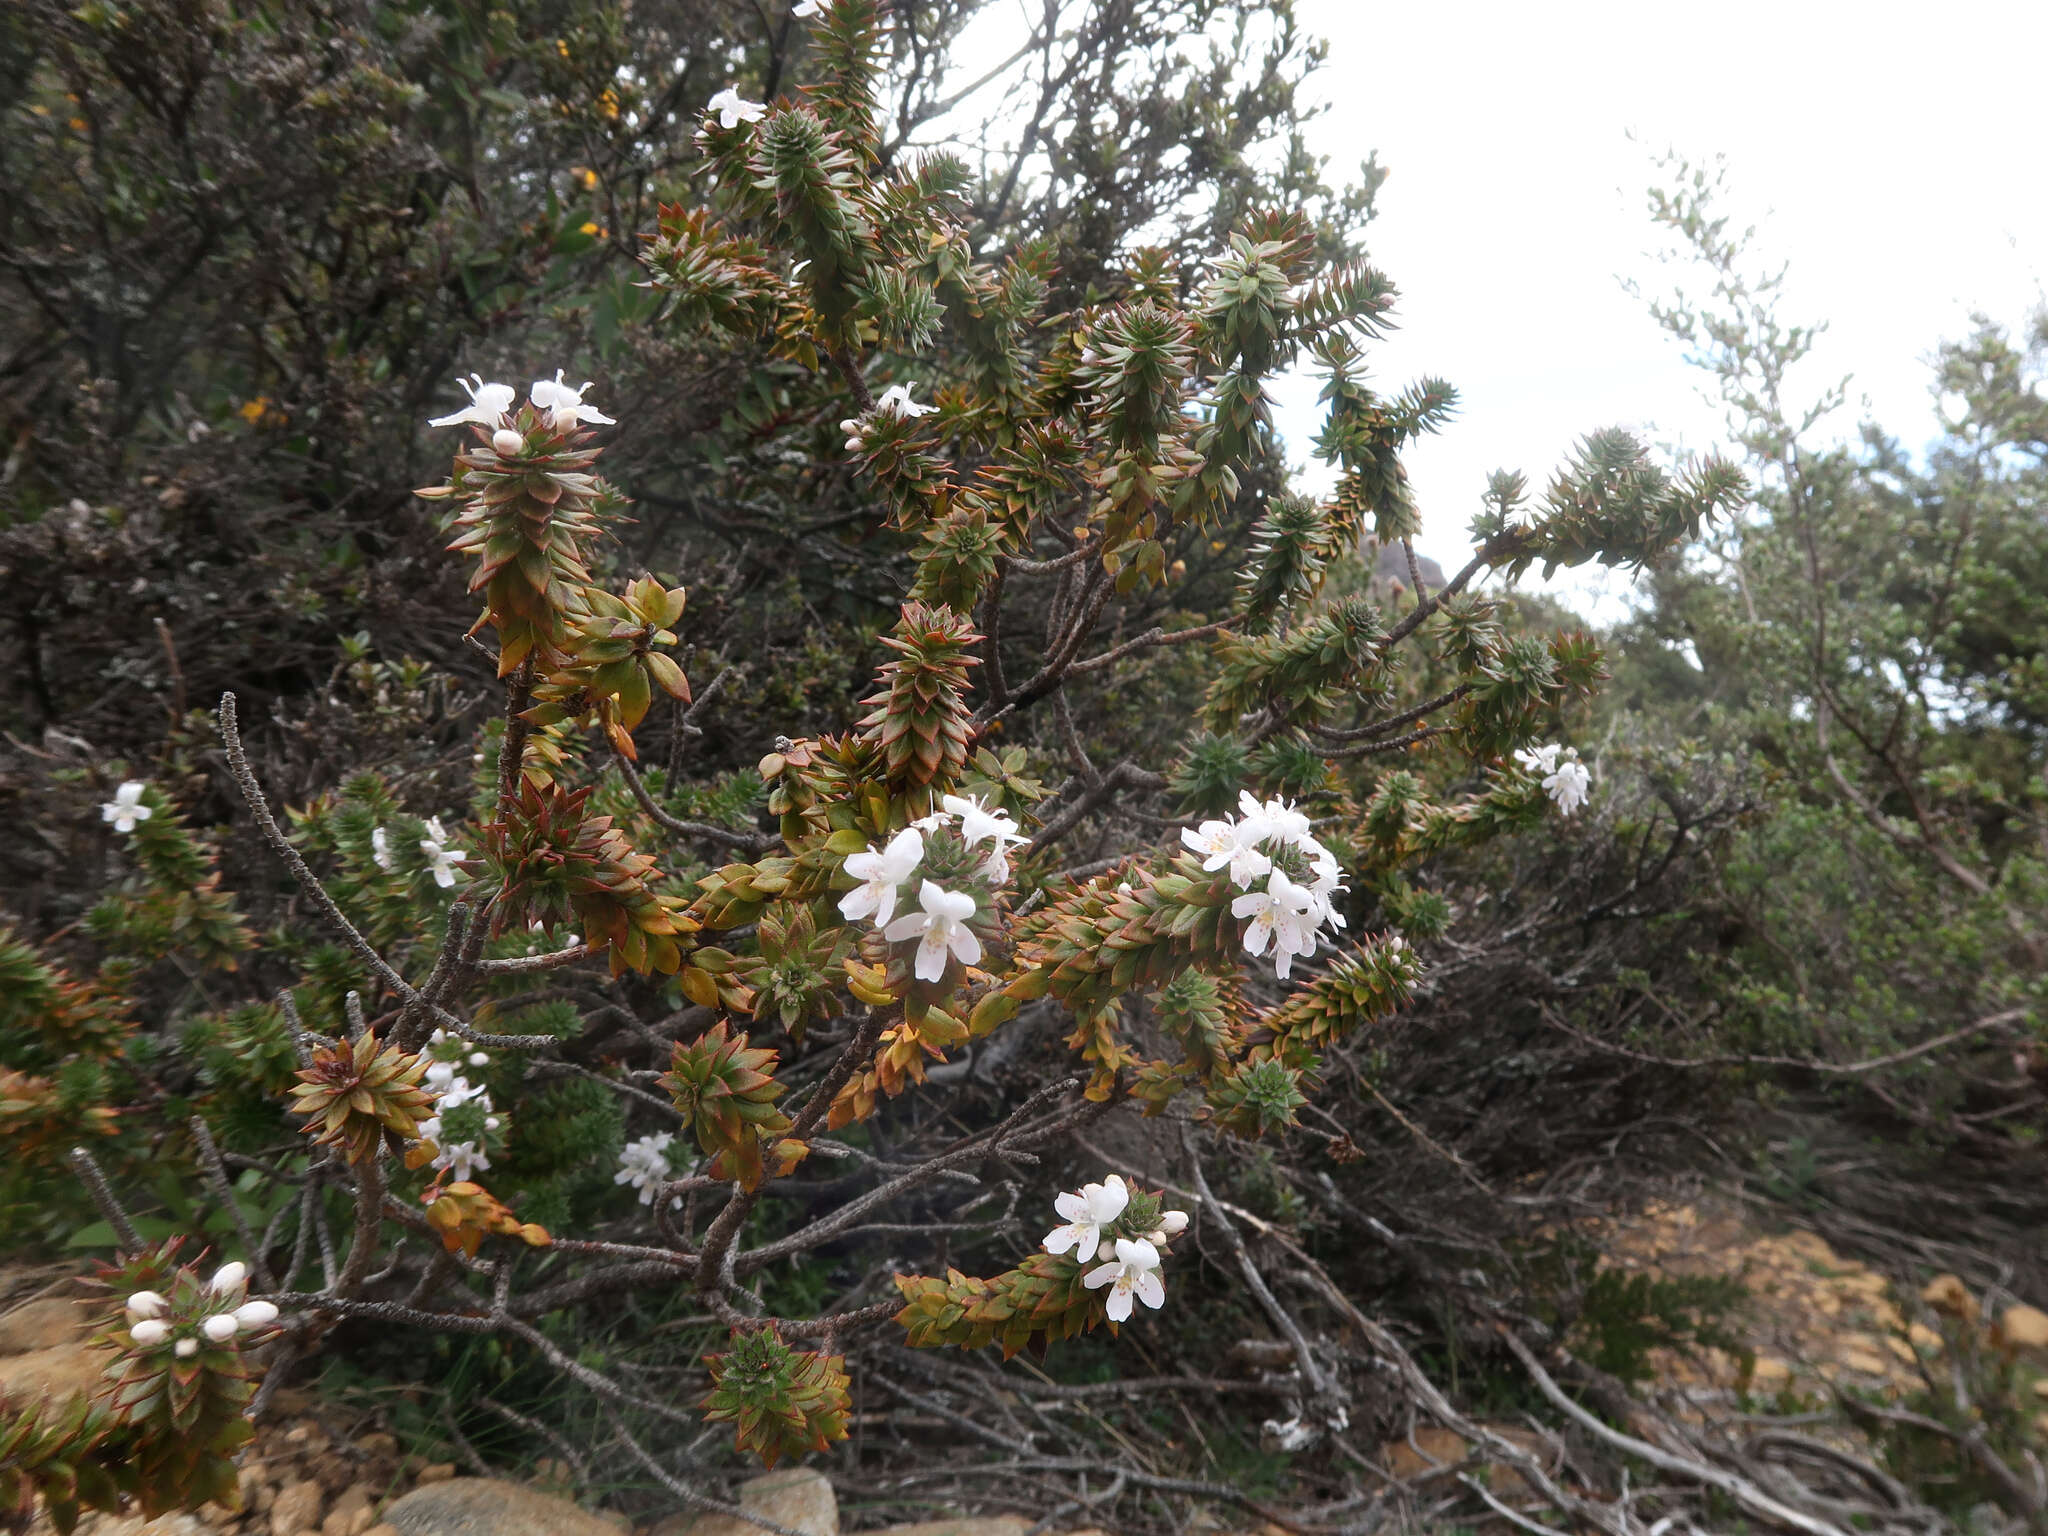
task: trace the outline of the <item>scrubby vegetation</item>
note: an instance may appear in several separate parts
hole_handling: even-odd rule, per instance
[[[574,1441],[593,1498],[709,1507],[742,1465],[815,1455],[874,1504],[1023,1507],[1082,1524],[1180,1530],[1196,1507],[1313,1530],[1501,1514],[1497,1490],[1461,1474],[1434,1516],[1375,1457],[1427,1421],[1483,1446],[1549,1514],[1605,1530],[1910,1528],[2048,1520],[2017,1303],[2043,1300],[2048,576],[2046,322],[2017,341],[1988,324],[1939,360],[1957,419],[1924,457],[1869,429],[1853,450],[1813,447],[1841,395],[1790,396],[1809,343],[1690,167],[1653,199],[1680,289],[1651,306],[1730,408],[1729,457],[1676,465],[1595,422],[1551,485],[1476,476],[1470,562],[1426,580],[1402,448],[1454,423],[1449,383],[1366,384],[1399,291],[1363,254],[1378,167],[1334,188],[1302,144],[1296,88],[1320,57],[1282,4],[1053,5],[990,78],[954,66],[979,0],[547,7],[33,4],[0,18],[0,336],[0,562],[8,576],[6,913],[0,960],[0,1245],[102,1258],[120,1375],[96,1405],[7,1405],[0,1510],[233,1500],[232,1456],[287,1378],[390,1403],[395,1430],[512,1466]],[[1851,1403],[1870,1455],[1814,1452],[1761,1397],[1706,1428],[1635,1392],[1657,1351],[1735,1347],[1738,1286],[1620,1274],[1593,1224],[1683,1174],[1775,1201],[1911,1282],[1954,1271],[1945,1360],[1915,1404]],[[1320,374],[1329,498],[1290,485],[1265,390],[1294,366]],[[1634,616],[1597,634],[1518,578],[1596,560],[1640,573]],[[1531,1414],[1555,1456],[1500,1432]]]

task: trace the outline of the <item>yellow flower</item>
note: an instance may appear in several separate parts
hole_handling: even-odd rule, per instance
[[[272,403],[267,396],[260,396],[248,401],[239,409],[239,413],[246,422],[254,427],[271,410]]]
[[[596,236],[600,234],[600,227],[594,222],[586,222],[580,226],[580,232],[585,235]]]
[[[579,168],[579,174],[583,187],[587,190],[596,188],[598,182],[598,176],[594,170],[587,168]]]
[[[570,51],[565,40],[558,39],[556,45],[558,53],[565,60],[570,58]]]
[[[618,96],[612,89],[607,88],[599,94],[596,105],[608,119],[617,119],[620,114],[620,105]]]

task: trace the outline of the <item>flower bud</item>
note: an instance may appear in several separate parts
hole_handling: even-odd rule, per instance
[[[1158,1227],[1145,1234],[1144,1240],[1157,1248],[1163,1247],[1168,1240],[1165,1232]]]
[[[234,1337],[238,1330],[237,1316],[231,1312],[207,1316],[200,1326],[208,1339],[216,1343],[223,1343]]]
[[[125,1309],[130,1319],[136,1320],[160,1317],[167,1305],[164,1298],[156,1292],[145,1290],[133,1294],[126,1300]]]
[[[278,1308],[268,1301],[257,1300],[246,1302],[235,1310],[233,1317],[239,1328],[244,1331],[250,1331],[270,1325],[278,1317]]]
[[[190,1358],[198,1352],[199,1345],[196,1340],[189,1338],[183,1338],[178,1341],[174,1348],[174,1354],[179,1358]]]
[[[230,1261],[218,1269],[209,1283],[209,1289],[218,1294],[225,1294],[243,1286],[247,1276],[247,1266],[239,1261]]]
[[[1189,1217],[1184,1211],[1169,1210],[1162,1213],[1159,1229],[1169,1237],[1176,1236],[1185,1231],[1189,1224]]]
[[[487,1052],[479,1050],[470,1054],[467,1060],[470,1065],[481,1067],[489,1064],[490,1058]]]
[[[499,456],[508,458],[517,456],[522,452],[524,445],[523,435],[508,428],[499,428],[494,432],[491,440],[493,449]]]
[[[1097,1257],[1100,1261],[1110,1261],[1116,1257],[1116,1250],[1114,1241],[1106,1238],[1098,1242]]]
[[[150,1318],[135,1323],[129,1330],[130,1337],[135,1344],[144,1347],[152,1347],[162,1343],[169,1336],[170,1328],[168,1324],[160,1320]]]

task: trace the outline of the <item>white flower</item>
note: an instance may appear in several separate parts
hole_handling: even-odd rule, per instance
[[[209,1289],[216,1294],[224,1295],[240,1290],[245,1284],[248,1272],[247,1266],[239,1261],[230,1261],[219,1268],[209,1282]]]
[[[1059,1254],[1072,1250],[1084,1262],[1091,1253],[1097,1252],[1101,1240],[1101,1229],[1119,1218],[1128,1204],[1129,1190],[1119,1175],[1111,1174],[1103,1182],[1084,1184],[1078,1192],[1062,1192],[1055,1199],[1055,1210],[1068,1224],[1055,1229],[1043,1239],[1042,1246],[1048,1253]]]
[[[1248,791],[1240,791],[1239,804],[1240,815],[1239,832],[1241,840],[1252,844],[1263,843],[1276,834],[1268,812],[1268,805],[1276,802],[1260,802]]]
[[[900,419],[912,419],[934,412],[938,407],[915,402],[911,397],[911,392],[916,386],[915,380],[891,386],[877,399],[875,408],[877,412],[893,415]]]
[[[476,1169],[489,1169],[491,1165],[482,1147],[474,1142],[453,1143],[443,1146],[437,1142],[437,1153],[431,1165],[436,1168],[452,1171],[455,1182],[468,1182]]]
[[[1266,891],[1246,893],[1233,900],[1231,910],[1235,917],[1252,919],[1242,941],[1247,952],[1255,956],[1264,954],[1269,944],[1273,947],[1276,973],[1284,981],[1289,975],[1293,956],[1313,956],[1319,919],[1316,898],[1311,890],[1291,880],[1281,869],[1272,870]]]
[[[461,874],[459,866],[467,857],[461,850],[448,847],[449,835],[437,817],[429,817],[424,825],[428,835],[419,840],[420,850],[426,858],[437,886],[444,888],[452,886]]]
[[[921,911],[896,918],[882,931],[891,943],[920,938],[912,971],[918,979],[937,983],[945,973],[948,951],[966,965],[974,965],[982,954],[979,938],[965,925],[978,908],[972,894],[948,892],[929,879],[921,881],[919,896]]]
[[[151,818],[154,810],[141,802],[146,786],[143,781],[126,781],[118,787],[114,800],[101,804],[103,822],[114,824],[117,831],[125,834],[132,833],[138,823]]]
[[[572,431],[584,422],[616,424],[615,420],[582,401],[582,392],[593,386],[588,380],[580,386],[568,386],[563,380],[563,370],[558,369],[555,380],[536,380],[529,395],[533,406],[545,416],[550,427],[557,431]]]
[[[1181,839],[1184,845],[1203,857],[1203,870],[1212,873],[1228,864],[1232,883],[1242,890],[1271,870],[1271,859],[1258,847],[1260,826],[1254,823],[1234,824],[1228,817],[1203,821],[1197,829],[1181,829]]]
[[[1148,1307],[1156,1310],[1163,1305],[1164,1291],[1158,1272],[1160,1261],[1158,1252],[1149,1242],[1135,1239],[1118,1239],[1115,1246],[1116,1261],[1104,1264],[1084,1276],[1084,1285],[1093,1290],[1109,1284],[1111,1291],[1106,1303],[1106,1314],[1112,1321],[1123,1322],[1131,1315],[1133,1294]]]
[[[848,855],[844,867],[847,874],[863,883],[840,898],[839,911],[850,922],[872,914],[877,928],[886,928],[895,910],[898,887],[914,873],[924,854],[922,832],[914,825],[898,832],[879,853],[871,846],[865,852]]]
[[[1006,810],[989,808],[980,798],[948,795],[941,799],[942,810],[959,818],[961,836],[970,848],[985,840],[991,841],[993,845],[982,866],[982,872],[992,883],[1000,884],[1008,880],[1010,873],[1008,851],[1010,847],[1025,845],[1030,840],[1019,831]]]
[[[196,1354],[199,1348],[198,1341],[187,1337],[179,1340],[174,1347],[174,1354],[180,1358],[189,1358]]]
[[[473,1103],[488,1111],[494,1107],[488,1089],[471,1083],[461,1075],[451,1075],[441,1089],[436,1108],[438,1113]],[[432,1068],[429,1068],[429,1081],[432,1077]]]
[[[501,427],[494,432],[492,438],[492,449],[502,458],[518,457],[524,449],[524,439],[521,434],[508,428]]]
[[[131,1320],[153,1319],[161,1316],[168,1304],[159,1293],[145,1290],[133,1294],[126,1299],[125,1310]]]
[[[822,15],[829,9],[830,0],[799,0],[792,12],[793,16],[799,19],[808,19]]]
[[[1577,761],[1575,755],[1559,763],[1554,771],[1543,778],[1542,785],[1562,814],[1569,815],[1588,801],[1590,786],[1590,773],[1583,764]]]
[[[764,103],[750,101],[740,96],[735,88],[730,86],[712,97],[705,110],[718,114],[722,127],[729,130],[737,127],[740,123],[757,121],[765,115],[766,107]]]
[[[430,420],[430,426],[440,427],[473,422],[495,431],[503,425],[505,413],[512,408],[516,393],[512,386],[498,383],[485,383],[479,375],[474,374],[468,379],[457,378],[470,397],[471,405],[446,417]]]
[[[1304,847],[1313,840],[1310,818],[1292,803],[1275,796],[1264,802],[1261,808],[1268,830],[1267,837]]]
[[[239,1330],[237,1320],[233,1313],[223,1313],[209,1316],[202,1321],[201,1328],[208,1339],[216,1343],[223,1343],[234,1337]]]
[[[278,1309],[272,1302],[256,1300],[247,1302],[234,1310],[233,1319],[241,1331],[253,1331],[272,1324],[279,1314]]]
[[[371,836],[372,860],[377,867],[387,872],[395,871],[395,858],[391,850],[386,827],[379,826],[373,829]]]
[[[162,1343],[169,1337],[171,1327],[165,1322],[152,1318],[136,1322],[129,1330],[130,1337],[135,1344],[144,1347],[153,1347]]]
[[[1552,743],[1533,749],[1517,749],[1513,755],[1518,764],[1526,771],[1548,775],[1555,771],[1557,757],[1561,749],[1560,744]]]
[[[632,1184],[638,1191],[639,1204],[650,1205],[671,1175],[665,1151],[674,1138],[671,1133],[663,1132],[642,1137],[624,1146],[620,1154],[620,1167],[614,1176],[615,1184]]]
[[[1347,927],[1346,919],[1334,908],[1335,899],[1349,889],[1341,883],[1341,869],[1333,853],[1311,838],[1309,851],[1314,878],[1307,888],[1312,898],[1319,921],[1331,923],[1338,928]]]

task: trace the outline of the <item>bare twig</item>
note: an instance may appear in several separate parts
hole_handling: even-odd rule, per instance
[[[115,1234],[121,1252],[126,1255],[139,1254],[145,1245],[96,1162],[83,1146],[73,1148],[67,1156],[67,1160],[85,1184],[95,1204]]]

